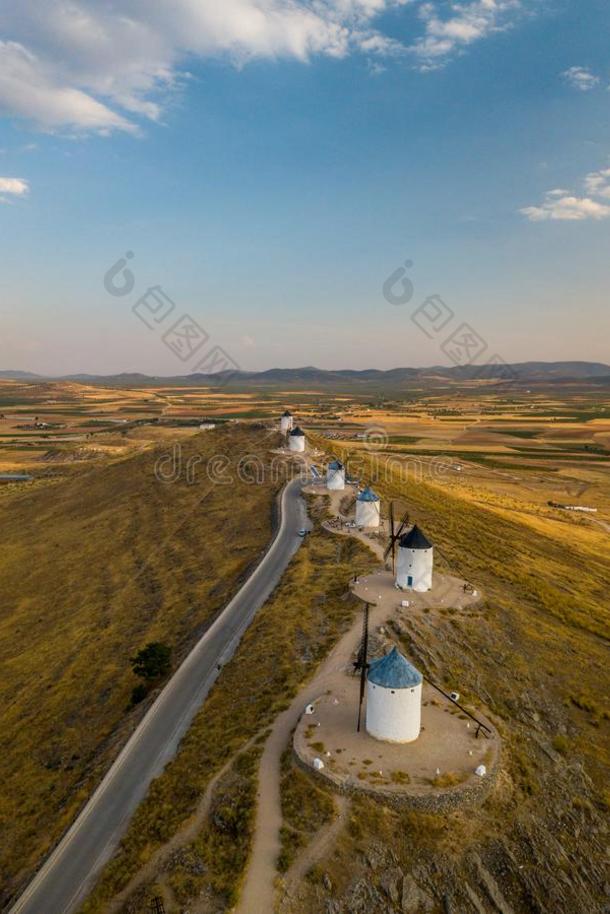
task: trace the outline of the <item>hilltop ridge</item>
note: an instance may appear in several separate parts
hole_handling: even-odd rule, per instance
[[[337,386],[348,384],[352,386],[399,386],[416,380],[443,381],[493,381],[523,384],[538,382],[590,381],[610,385],[610,365],[598,362],[570,360],[566,361],[533,361],[484,365],[474,364],[447,366],[438,365],[426,367],[398,367],[390,369],[323,369],[312,366],[285,368],[276,367],[261,371],[229,370],[212,374],[198,373],[172,376],[150,375],[139,372],[125,372],[108,375],[80,373],[57,376],[45,376],[18,370],[1,370],[0,375],[2,379],[41,382],[50,380],[71,381],[108,386],[143,386],[164,384],[170,386],[205,385],[219,385],[237,387],[284,385]]]

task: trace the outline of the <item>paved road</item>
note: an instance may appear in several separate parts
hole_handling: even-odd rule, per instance
[[[255,614],[271,593],[301,541],[296,532],[309,525],[303,500],[300,495],[300,482],[297,478],[286,486],[281,497],[281,518],[279,530],[267,553],[245,584],[193,649],[154,703],[75,822],[11,910],[9,914],[69,914],[82,902],[125,831],[131,816],[146,793],[151,780],[158,776],[175,753],[179,743],[218,675],[218,665],[228,661]]]

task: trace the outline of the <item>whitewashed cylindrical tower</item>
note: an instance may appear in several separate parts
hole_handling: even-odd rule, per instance
[[[380,521],[380,499],[368,486],[357,496],[356,505],[356,514],[355,518],[356,526],[361,527],[379,527]]]
[[[433,546],[416,524],[410,531],[399,539],[396,563],[396,586],[402,589],[410,589],[420,592],[424,592],[432,589],[433,557]]]
[[[305,449],[305,436],[303,431],[297,426],[290,431],[288,438],[289,450],[295,452],[303,452]]]
[[[327,469],[326,482],[328,490],[343,490],[345,487],[345,466],[338,460],[334,460],[329,463]]]
[[[292,415],[287,409],[282,415],[280,419],[280,429],[282,433],[287,434],[293,429],[294,424],[294,420]]]
[[[388,742],[405,743],[416,740],[421,730],[422,674],[394,647],[389,654],[371,664],[367,675],[366,706],[366,730],[374,738]]]

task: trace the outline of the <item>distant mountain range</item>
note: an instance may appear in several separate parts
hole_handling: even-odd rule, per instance
[[[42,376],[27,371],[7,370],[0,370],[0,379],[15,380],[42,380]]]
[[[325,370],[310,366],[295,368],[275,368],[258,372],[239,371],[210,374],[197,373],[177,376],[151,376],[139,373],[124,373],[106,376],[81,373],[57,377],[40,376],[26,371],[0,370],[0,378],[32,382],[67,381],[115,387],[227,385],[233,387],[301,387],[305,385],[316,388],[345,386],[351,389],[355,387],[397,388],[414,381],[437,382],[465,382],[475,380],[496,380],[500,383],[507,380],[522,384],[541,382],[595,381],[604,385],[610,382],[610,366],[603,363],[580,361],[543,362],[534,361],[503,365],[434,366],[423,368],[409,368],[350,370]]]

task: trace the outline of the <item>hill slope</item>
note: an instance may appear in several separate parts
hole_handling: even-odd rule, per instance
[[[0,902],[6,901],[71,819],[116,753],[142,712],[143,704],[128,713],[130,693],[137,681],[131,671],[129,658],[152,639],[172,644],[175,664],[223,606],[271,537],[274,485],[247,485],[236,478],[232,485],[212,485],[202,463],[191,485],[183,476],[173,484],[160,484],[153,473],[159,451],[148,451],[131,458],[99,467],[81,476],[0,496],[0,724],[5,748],[0,756],[1,801]],[[191,456],[227,455],[235,463],[245,452],[266,455],[270,443],[261,432],[233,427],[181,441],[183,462]]]

